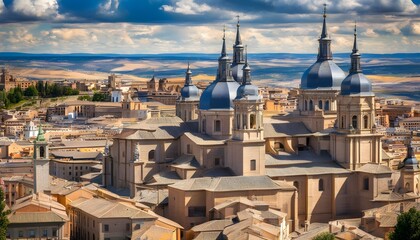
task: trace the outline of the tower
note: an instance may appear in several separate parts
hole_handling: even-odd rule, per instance
[[[407,154],[405,158],[401,164],[400,163],[399,169],[401,170],[402,182],[402,186],[401,186],[404,190],[406,192],[413,192],[413,193],[418,195],[420,191],[420,172],[419,163],[415,155],[414,147],[412,143],[413,139],[413,132],[407,146]]]
[[[240,84],[234,80],[232,76],[231,65],[231,61],[226,52],[225,33],[225,29],[224,31],[221,55],[218,60],[218,69],[216,78],[201,94],[199,106],[199,131],[218,139],[227,139],[231,137],[232,133],[233,109],[233,101],[236,97],[237,90]]]
[[[231,67],[232,71],[232,75],[235,80],[239,83],[243,82],[242,81],[242,73],[243,73],[242,69],[244,65],[244,46],[242,43],[240,32],[239,16],[236,17],[238,18],[236,28],[237,26],[236,37],[235,42],[233,46],[233,59]]]
[[[181,96],[177,99],[176,104],[176,115],[184,121],[188,121],[197,119],[198,117],[197,111],[198,111],[199,100],[200,92],[198,88],[193,84],[191,75],[193,74],[190,69],[190,65],[188,62],[188,67],[186,73],[184,86],[181,90]]]
[[[158,89],[158,81],[156,81],[155,76],[154,74],[153,76],[147,83],[147,89],[149,93],[153,93],[157,91]]]
[[[49,190],[50,181],[49,176],[49,154],[48,143],[45,138],[41,125],[40,124],[38,132],[38,136],[34,142],[34,154],[33,158],[34,170],[34,193],[43,192],[46,190]]]
[[[301,116],[301,119],[310,130],[314,132],[320,131],[333,126],[336,118],[337,105],[336,101],[340,88],[341,83],[345,76],[345,75],[341,68],[334,63],[331,48],[331,43],[332,41],[327,32],[326,19],[326,6],[324,3],[323,22],[321,35],[318,40],[319,46],[317,60],[314,64],[305,71],[301,79],[300,90],[298,101],[298,112]]]
[[[338,105],[336,132],[331,134],[331,154],[334,160],[347,168],[355,170],[366,163],[381,163],[381,135],[376,133],[374,121],[375,113],[375,101],[371,83],[362,72],[360,61],[361,55],[358,50],[357,43],[357,32],[355,25],[354,34],[354,43],[351,55],[351,67],[348,75],[343,81],[341,85],[341,91],[337,99]]]
[[[257,87],[251,83],[251,69],[246,59],[243,69],[242,85],[237,90],[237,95],[234,101],[234,122],[232,139],[228,141],[228,158],[226,162],[227,166],[231,168],[237,175],[261,175],[265,174],[265,142],[263,136],[263,102]]]

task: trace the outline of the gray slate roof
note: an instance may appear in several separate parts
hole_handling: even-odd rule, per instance
[[[358,172],[362,172],[376,174],[391,174],[392,172],[390,168],[386,166],[378,164],[370,163],[368,163],[357,169]]]
[[[282,123],[265,123],[264,126],[264,138],[282,137],[300,135],[304,135],[311,134],[311,133],[302,122],[286,122]]]

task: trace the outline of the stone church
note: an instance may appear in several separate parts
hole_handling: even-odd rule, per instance
[[[233,47],[233,62],[228,55],[224,35],[215,80],[202,92],[193,84],[190,66],[186,71],[185,84],[176,103],[176,117],[146,119],[128,127],[115,137],[104,163],[104,186],[119,190],[128,190],[131,198],[136,198],[142,189],[168,189],[168,208],[163,215],[179,223],[186,229],[209,220],[235,213],[238,209],[226,210],[226,202],[245,198],[266,203],[271,207],[287,213],[291,232],[310,222],[324,222],[345,217],[360,216],[363,210],[385,205],[391,202],[418,201],[420,171],[411,146],[408,144],[408,155],[399,170],[391,170],[383,160],[381,136],[375,132],[375,95],[372,91],[372,84],[362,72],[361,55],[358,49],[356,26],[354,30],[354,45],[350,56],[351,68],[347,74],[334,63],[331,47],[332,40],[327,31],[326,14],[324,9],[322,32],[319,40],[319,50],[316,62],[303,74],[301,81],[298,109],[285,117],[266,118],[263,114],[263,101],[258,89],[252,82],[251,69],[240,34],[240,26],[238,20],[236,37]]]

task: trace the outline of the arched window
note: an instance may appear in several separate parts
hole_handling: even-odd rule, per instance
[[[323,104],[322,100],[319,100],[318,105],[319,109],[323,109]]]
[[[314,107],[313,105],[313,101],[311,99],[309,102],[309,111],[313,111]]]
[[[187,154],[191,154],[192,153],[191,146],[190,144],[187,144]]]
[[[275,142],[274,145],[274,149],[277,151],[284,151],[284,149],[285,149],[283,144],[280,142]]]
[[[345,116],[342,116],[341,121],[341,128],[344,129],[345,127]]]
[[[368,117],[366,114],[363,118],[364,126],[364,128],[368,128]]]
[[[318,190],[320,191],[324,191],[324,183],[323,179],[319,179],[318,186]]]
[[[39,157],[43,158],[47,157],[45,155],[45,150],[44,146],[40,146],[39,150],[39,154],[40,156]]]
[[[304,102],[304,111],[307,111],[308,109],[308,103],[306,99]]]
[[[205,133],[206,133],[206,119],[203,119],[202,122],[202,132]]]
[[[148,157],[149,162],[150,161],[154,161],[155,159],[155,150],[151,150],[150,152],[149,150]]]
[[[219,120],[215,120],[214,131],[216,132],[220,132],[221,130],[221,121]]]
[[[255,171],[256,169],[256,160],[254,159],[252,160],[250,160],[250,169],[251,171]]]
[[[256,121],[255,114],[251,114],[250,117],[250,127],[251,129],[255,129],[256,127]]]
[[[293,186],[297,188],[299,191],[299,182],[298,181],[294,181],[293,184]]]
[[[352,125],[354,129],[357,129],[358,125],[357,127],[357,116],[353,116],[352,119]]]
[[[405,185],[405,188],[407,191],[410,190],[410,183],[407,182]]]
[[[328,99],[325,103],[324,110],[329,111],[330,109],[330,103]]]
[[[237,123],[236,128],[239,129],[240,129],[240,114],[237,114],[236,119],[236,125]]]
[[[369,190],[369,178],[367,177],[366,176],[363,180],[363,190]]]

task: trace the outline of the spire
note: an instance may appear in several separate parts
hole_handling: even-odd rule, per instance
[[[416,158],[413,143],[413,132],[411,132],[411,136],[408,144],[407,145],[407,153],[406,157],[403,161],[403,167],[406,169],[416,170],[419,169],[418,161]]]
[[[350,56],[351,56],[351,64],[350,73],[362,73],[360,61],[361,57],[360,53],[358,52],[357,41],[357,29],[356,24],[355,22],[354,31],[354,42],[352,52]]]
[[[45,141],[44,131],[42,130],[42,126],[41,124],[39,125],[38,134],[36,140],[37,141]]]
[[[323,20],[323,24],[321,36],[319,40],[319,44],[318,61],[331,60],[332,60],[331,43],[331,39],[328,37],[326,23],[326,4],[324,4]]]
[[[190,69],[190,64],[188,61],[188,65],[186,73],[185,82],[185,86],[187,86],[192,85],[192,79],[191,77],[192,73]]]
[[[239,15],[235,17],[237,17],[237,31],[235,45],[242,45],[242,42],[240,34],[240,23],[239,18],[240,16]]]
[[[245,46],[245,64],[242,70],[243,70],[243,74],[242,85],[247,85],[251,84],[251,74],[250,76],[251,69],[248,63],[247,58],[247,46]]]
[[[226,51],[226,47],[225,36],[226,28],[224,25],[223,32],[223,42],[222,46],[221,57],[226,57],[227,55]]]
[[[327,36],[326,18],[327,14],[326,16],[326,8],[327,4],[323,4],[324,8],[323,17],[323,26],[322,31],[321,38],[326,38]]]

